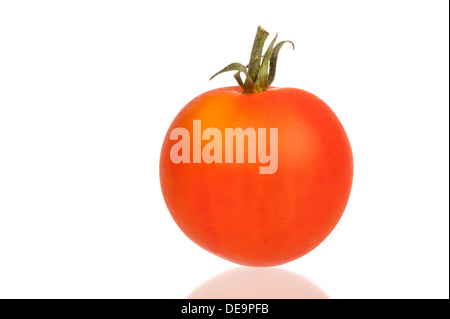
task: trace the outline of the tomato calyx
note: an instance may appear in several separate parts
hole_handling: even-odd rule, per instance
[[[246,67],[240,63],[232,63],[227,66],[212,76],[210,80],[222,73],[230,71],[237,71],[234,76],[239,85],[243,88],[243,93],[246,94],[261,92],[265,91],[272,83],[275,77],[276,67],[279,52],[282,46],[287,42],[295,49],[294,43],[291,41],[282,41],[275,45],[278,35],[277,33],[264,54],[262,54],[264,45],[269,33],[260,26],[258,26],[251,53],[250,61]],[[241,74],[242,72],[246,77],[245,82],[242,81]]]

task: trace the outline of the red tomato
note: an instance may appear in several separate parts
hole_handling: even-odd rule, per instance
[[[333,111],[318,97],[301,89],[269,87],[266,91],[252,94],[242,94],[242,87],[228,87],[210,91],[200,95],[185,106],[171,124],[162,147],[160,162],[160,179],[163,196],[173,219],[189,238],[203,248],[219,256],[236,263],[251,266],[272,266],[282,264],[303,256],[322,242],[335,227],[344,211],[350,194],[353,174],[353,164],[351,147],[343,127]],[[227,139],[227,132],[237,128],[248,129],[242,150],[245,156],[243,164],[237,138]],[[261,153],[262,144],[254,145],[260,139],[267,142],[265,154]],[[270,162],[264,155],[270,155]]]

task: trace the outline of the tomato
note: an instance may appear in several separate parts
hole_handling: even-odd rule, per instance
[[[322,100],[310,93],[300,89],[267,87],[264,91],[250,94],[243,94],[243,87],[237,86],[216,89],[202,94],[187,104],[174,119],[167,133],[162,147],[160,161],[160,179],[162,191],[168,209],[179,228],[193,241],[210,252],[230,261],[247,266],[270,266],[279,265],[301,257],[319,245],[330,233],[341,218],[350,195],[353,175],[353,161],[351,148],[346,132],[335,114]]]

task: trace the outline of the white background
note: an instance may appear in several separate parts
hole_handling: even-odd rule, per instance
[[[184,298],[209,279],[238,266],[214,256],[195,245],[178,229],[165,206],[159,187],[159,152],[166,131],[177,112],[190,100],[204,91],[235,84],[232,74],[222,75],[210,82],[209,77],[230,62],[247,63],[256,28],[260,24],[274,36],[277,31],[281,40],[292,40],[296,46],[295,52],[287,46],[281,51],[274,85],[303,88],[319,96],[335,111],[346,129],[353,147],[355,166],[354,186],[348,206],[339,224],[322,244],[304,257],[279,267],[304,277],[320,286],[332,298],[449,298],[449,292],[449,90],[449,2],[443,0],[421,1],[117,1],[4,1],[0,2],[0,298]]]

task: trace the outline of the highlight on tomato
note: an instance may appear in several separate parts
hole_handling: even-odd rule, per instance
[[[238,264],[250,266],[275,266],[294,260],[308,253],[321,243],[336,226],[346,207],[350,194],[353,176],[353,160],[351,147],[345,131],[338,118],[324,101],[309,92],[295,88],[279,88],[271,86],[274,79],[279,51],[284,44],[288,43],[295,47],[291,41],[282,41],[275,45],[277,36],[272,40],[263,55],[264,45],[269,33],[259,26],[257,30],[248,66],[233,62],[213,76],[230,71],[235,71],[234,77],[239,85],[211,90],[196,97],[181,110],[170,126],[163,142],[160,159],[160,183],[166,205],[176,224],[191,240],[211,253]]]

